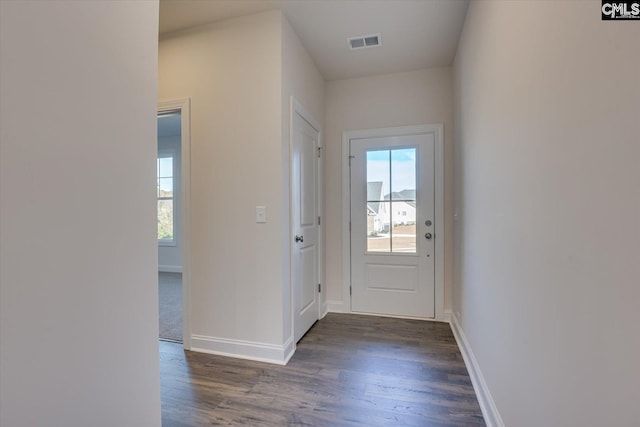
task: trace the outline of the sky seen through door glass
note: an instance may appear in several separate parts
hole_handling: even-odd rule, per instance
[[[416,176],[415,162],[416,158],[416,151],[414,147],[409,149],[396,149],[391,151],[391,169],[394,171],[393,176],[393,191],[398,192],[405,190],[415,190]],[[390,193],[390,172],[389,168],[390,164],[390,150],[367,151],[367,181],[372,182],[379,181],[383,183],[383,191],[385,196]]]

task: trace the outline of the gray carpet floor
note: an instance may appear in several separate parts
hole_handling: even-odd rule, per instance
[[[159,335],[160,339],[182,342],[183,338],[183,316],[182,293],[182,273],[172,273],[160,272],[158,281],[159,285]]]

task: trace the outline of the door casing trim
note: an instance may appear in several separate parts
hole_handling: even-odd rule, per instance
[[[434,147],[435,203],[434,223],[435,227],[435,292],[434,299],[435,317],[426,319],[447,322],[448,318],[444,306],[444,219],[444,124],[426,124],[420,125],[382,128],[348,131],[342,133],[342,229],[343,275],[342,310],[335,310],[338,304],[330,304],[329,310],[351,313],[351,297],[350,293],[351,279],[351,243],[350,220],[351,215],[350,202],[350,168],[349,164],[350,148],[350,141],[356,139],[423,134],[433,134],[435,143]]]

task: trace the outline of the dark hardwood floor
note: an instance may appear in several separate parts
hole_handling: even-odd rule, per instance
[[[247,425],[252,426],[485,426],[472,385],[460,353],[448,324],[423,321],[340,314],[329,314],[314,326],[298,344],[297,350],[287,367],[185,351],[180,344],[160,342],[163,426]]]

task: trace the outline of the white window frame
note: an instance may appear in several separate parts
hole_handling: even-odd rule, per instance
[[[157,156],[158,159],[162,158],[171,157],[172,159],[172,175],[173,195],[170,200],[173,201],[173,239],[157,239],[159,246],[170,247],[175,247],[176,245],[175,233],[176,215],[176,173],[175,175],[176,167],[176,149],[168,149],[166,150],[158,151]],[[161,199],[158,195],[155,199],[160,200]],[[164,200],[169,200],[168,198],[161,198]],[[157,173],[155,178],[158,179]]]

